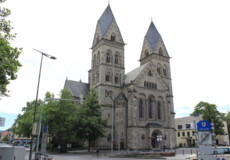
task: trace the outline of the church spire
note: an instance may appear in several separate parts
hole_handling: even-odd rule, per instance
[[[161,36],[160,35],[152,20],[151,21],[151,22],[147,32],[146,36],[145,36],[152,50],[153,53],[156,49],[156,46],[157,42]]]
[[[115,20],[114,16],[111,9],[110,4],[109,6],[109,3],[107,7],[98,21],[98,23],[99,23],[102,34],[103,39],[104,37],[113,21],[114,20]]]

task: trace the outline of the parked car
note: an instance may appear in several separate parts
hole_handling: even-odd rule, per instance
[[[230,160],[230,146],[222,146],[220,147],[214,148],[214,156],[216,156],[216,160]],[[198,160],[197,155],[198,154],[194,154],[190,155],[187,157],[186,156],[186,160]]]

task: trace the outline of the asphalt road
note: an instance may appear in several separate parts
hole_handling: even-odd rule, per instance
[[[59,154],[49,154],[52,159],[53,160],[112,160],[110,159],[119,160],[138,160],[135,158],[112,158],[108,157],[110,154],[110,152],[102,152],[104,151],[100,152],[99,156],[97,158],[96,154],[92,153],[90,154],[86,152],[84,153],[79,153],[73,152],[75,153]],[[195,153],[195,149],[179,149],[175,151],[177,152],[176,156],[172,157],[163,157],[160,159],[153,159],[156,160],[163,160],[161,159],[170,160],[185,160],[185,158],[193,152],[194,153]],[[29,160],[29,151],[26,151],[26,153],[25,160]],[[114,152],[114,154],[117,154],[119,152]],[[147,160],[145,159],[137,159],[140,160]],[[34,154],[33,157],[31,158],[34,158]]]

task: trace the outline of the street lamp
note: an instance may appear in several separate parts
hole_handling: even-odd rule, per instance
[[[50,55],[35,49],[34,50],[36,51],[40,53],[41,53],[41,59],[39,73],[38,81],[37,90],[35,104],[34,113],[33,120],[33,124],[35,123],[36,119],[36,113],[37,107],[38,95],[40,82],[41,72],[43,57],[44,56],[45,56],[51,59],[55,60],[57,58],[55,57]],[[30,148],[29,160],[31,160],[32,156],[32,149],[34,137],[33,132],[33,130],[31,136],[32,134],[32,136]],[[36,147],[38,147],[37,145]]]

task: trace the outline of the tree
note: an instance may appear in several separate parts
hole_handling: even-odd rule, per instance
[[[21,55],[22,48],[12,47],[10,44],[10,43],[16,36],[16,34],[11,34],[11,29],[13,29],[11,26],[11,22],[5,18],[11,14],[11,13],[9,9],[5,8],[0,8],[0,97],[5,96],[10,96],[8,95],[9,89],[8,91],[7,86],[10,82],[10,80],[15,80],[17,77],[16,73],[17,73],[21,65],[19,61],[18,60],[20,53]],[[0,0],[0,3],[2,3],[6,1],[7,0]]]
[[[104,136],[104,129],[106,125],[106,120],[102,120],[101,113],[101,106],[100,106],[98,101],[98,97],[95,91],[96,90],[91,90],[89,95],[87,96],[86,100],[83,105],[83,106],[78,109],[77,116],[76,129],[77,127],[77,136],[83,140],[84,141],[88,141],[88,150],[90,153],[90,145],[91,143],[95,143],[96,140]]]
[[[26,107],[23,107],[22,110],[23,113],[18,115],[17,119],[16,120],[16,127],[12,129],[15,134],[25,137],[30,137],[31,135],[32,130],[33,118],[34,111],[35,101],[31,101],[33,102],[27,102],[27,103]],[[41,103],[41,100],[38,101],[38,107]],[[39,114],[38,111],[36,116],[38,119]]]
[[[47,125],[49,129],[49,136],[52,137],[52,142],[51,142],[55,148],[59,145],[62,147],[66,147],[67,144],[72,142],[76,142],[77,141],[76,136],[76,130],[75,123],[76,121],[77,107],[76,103],[72,101],[58,100],[60,101],[49,101],[48,104],[44,105],[43,110],[43,123],[41,124]],[[62,90],[61,93],[61,99],[72,99],[72,97],[70,91],[66,90]]]
[[[224,125],[222,121],[224,118],[224,114],[219,112],[217,109],[217,106],[214,104],[210,104],[206,102],[202,102],[202,101],[196,105],[192,114],[190,115],[192,116],[201,114],[202,115],[202,119],[207,121],[215,123],[214,124],[215,131],[214,129],[214,131],[216,135],[223,135],[224,133],[224,128],[223,130]]]
[[[227,123],[228,130],[229,136],[228,134],[230,140],[230,112],[228,112],[225,118],[225,119]]]

